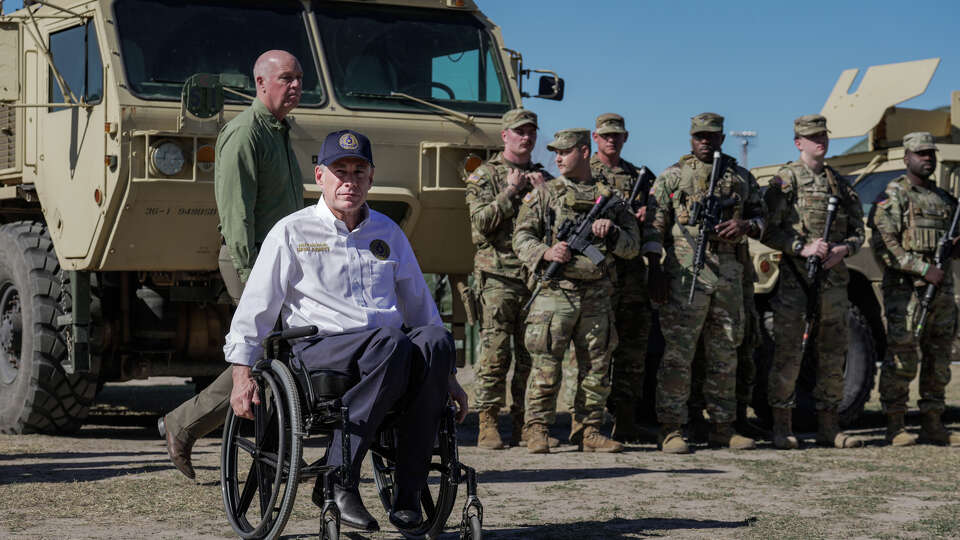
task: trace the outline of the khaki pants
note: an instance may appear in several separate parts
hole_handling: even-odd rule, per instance
[[[183,443],[190,443],[206,435],[224,423],[229,406],[229,402],[232,389],[232,366],[230,366],[205,389],[179,406],[165,417],[165,428]],[[236,306],[242,293],[244,285],[235,269],[226,246],[222,246],[219,255],[219,268],[228,293]]]

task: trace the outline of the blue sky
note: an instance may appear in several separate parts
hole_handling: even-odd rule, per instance
[[[842,1],[772,2],[768,1],[678,2],[554,0],[550,2],[477,0],[484,13],[501,27],[506,46],[522,52],[527,68],[556,70],[566,80],[566,96],[562,103],[530,98],[524,104],[539,114],[541,131],[535,158],[543,162],[553,157],[543,147],[558,128],[593,127],[596,114],[613,111],[625,116],[630,134],[623,157],[659,172],[689,150],[689,116],[709,110],[726,116],[725,130],[755,130],[759,135],[750,145],[749,166],[789,161],[797,156],[792,141],[792,120],[799,115],[819,112],[843,69],[937,57],[943,59],[925,94],[902,105],[917,108],[932,108],[948,104],[951,90],[960,90],[960,44],[957,40],[960,1],[927,1],[912,8],[902,1]],[[834,140],[829,153],[839,153],[853,144],[856,139]],[[728,136],[723,150],[739,159],[738,140]]]
[[[726,116],[725,130],[755,130],[759,136],[751,142],[749,162],[751,166],[789,161],[797,155],[792,143],[792,119],[802,114],[819,112],[842,69],[937,57],[943,59],[926,93],[903,104],[915,108],[931,108],[949,104],[949,91],[960,90],[960,45],[957,41],[960,1],[927,1],[912,9],[901,1],[813,1],[790,3],[753,0],[717,2],[694,0],[685,3],[632,0],[555,0],[549,1],[477,0],[484,13],[501,27],[506,46],[522,52],[527,68],[556,70],[566,81],[566,96],[562,103],[529,98],[524,105],[540,114],[541,133],[535,158],[547,164],[553,157],[544,147],[556,130],[571,127],[593,127],[596,114],[615,111],[625,116],[630,134],[623,157],[659,172],[689,150],[689,116],[709,110]],[[729,135],[724,150],[739,158],[738,141]],[[830,154],[847,149],[855,140],[835,140]],[[5,1],[4,12],[20,7],[20,1]]]

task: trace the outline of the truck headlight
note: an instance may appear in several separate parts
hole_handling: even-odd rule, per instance
[[[183,151],[175,142],[169,141],[162,141],[151,146],[149,163],[154,171],[167,176],[172,176],[178,174],[183,168],[185,164],[185,159]]]

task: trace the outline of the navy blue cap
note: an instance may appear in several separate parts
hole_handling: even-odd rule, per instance
[[[333,132],[327,135],[322,145],[318,160],[319,164],[326,166],[342,158],[353,157],[363,159],[373,165],[372,149],[369,139],[361,133],[349,129]]]

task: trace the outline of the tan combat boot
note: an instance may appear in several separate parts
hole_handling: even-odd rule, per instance
[[[543,424],[530,424],[524,427],[523,439],[526,439],[528,452],[534,454],[543,454],[550,453],[549,439],[547,426]]]
[[[594,426],[590,425],[585,427],[582,439],[578,449],[583,452],[589,452],[612,453],[622,452],[624,448],[622,444],[604,435]]]
[[[512,424],[512,440],[514,445],[524,447],[527,445],[524,435],[524,425],[523,412],[511,412]],[[550,448],[555,448],[559,446],[559,440],[549,435],[548,440]]]
[[[775,407],[772,409],[773,415],[773,443],[776,448],[781,449],[797,449],[799,445],[797,440],[792,431],[792,409],[788,408],[783,408]]]
[[[864,442],[861,438],[849,435],[841,431],[839,425],[839,417],[836,409],[820,409],[818,412],[818,430],[816,440],[818,445],[839,448],[853,448],[863,446]]]
[[[662,424],[659,436],[659,445],[662,452],[670,454],[690,454],[690,449],[683,437],[681,426],[677,424]]]
[[[931,444],[955,446],[960,446],[960,435],[947,430],[944,426],[941,419],[941,413],[938,411],[925,411],[921,421],[921,430],[919,435],[918,442],[927,444]]]
[[[743,450],[754,449],[756,446],[754,439],[743,436],[737,433],[734,429],[732,423],[714,423],[712,427],[713,428],[709,436],[708,444],[712,447],[727,447],[734,450]]]
[[[479,411],[478,415],[479,419],[479,429],[477,446],[480,448],[497,450],[505,447],[498,431],[497,424],[498,410],[496,407]]]
[[[622,403],[617,406],[615,417],[615,423],[611,435],[614,440],[624,443],[636,442],[639,438],[639,432],[635,423],[635,419],[634,410],[631,404],[626,404]]]
[[[917,441],[917,436],[908,432],[905,427],[905,412],[887,413],[887,426],[886,439],[888,443],[895,447],[902,447],[915,445]]]

